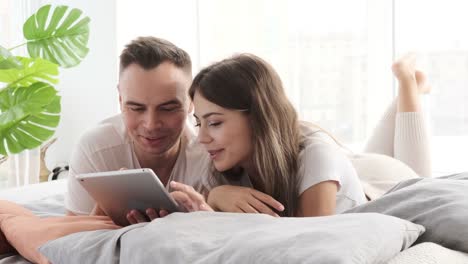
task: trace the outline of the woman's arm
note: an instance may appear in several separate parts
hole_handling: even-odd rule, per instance
[[[207,200],[209,205],[217,211],[244,213],[259,213],[268,214],[272,216],[279,217],[275,210],[280,212],[284,210],[284,206],[279,202],[269,195],[248,187],[226,185],[222,185],[212,189],[209,194]]]
[[[317,184],[310,187],[302,193],[299,197],[299,204],[298,209],[297,216],[307,217],[332,215],[335,214],[336,202],[336,196],[338,189],[338,183],[335,181],[326,181]]]

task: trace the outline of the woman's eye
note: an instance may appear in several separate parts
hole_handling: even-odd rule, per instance
[[[136,112],[141,112],[145,110],[142,108],[129,108],[131,111]]]
[[[195,125],[195,127],[200,127],[201,125],[198,121]]]
[[[218,126],[222,124],[222,122],[211,122],[207,125],[211,126],[215,126],[214,127]]]

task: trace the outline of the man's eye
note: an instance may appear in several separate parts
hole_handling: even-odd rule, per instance
[[[144,110],[144,108],[129,108],[131,111],[136,112],[143,112]]]
[[[170,112],[174,111],[178,109],[177,107],[174,107],[170,108],[162,108],[161,110],[163,111]]]
[[[195,125],[195,127],[200,127],[201,125],[201,123],[197,122]]]

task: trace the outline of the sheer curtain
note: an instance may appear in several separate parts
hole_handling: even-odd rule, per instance
[[[223,1],[208,0],[199,2],[200,56],[201,65],[207,65],[212,61],[220,59],[238,52],[250,52],[258,55],[271,62],[282,78],[289,97],[296,107],[302,119],[316,122],[336,135],[340,139],[349,144],[361,145],[372,128],[386,104],[392,100],[393,94],[390,67],[392,58],[391,39],[391,13],[388,13],[389,1],[358,0],[354,1],[335,0],[329,1],[309,1],[305,0],[277,1],[257,0]]]
[[[194,60],[194,74],[203,67],[213,62],[237,53],[247,52],[256,54],[270,62],[280,74],[290,99],[294,104],[302,119],[316,122],[333,133],[344,142],[358,146],[362,144],[387,104],[391,101],[394,94],[390,66],[392,59],[392,40],[391,2],[384,0],[357,0],[353,1],[339,0],[324,1],[290,0],[271,1],[267,0],[240,0],[236,1],[214,0],[180,1],[119,1],[117,11],[118,47],[122,48],[125,43],[139,35],[153,35],[168,39],[188,51]]]
[[[431,126],[433,133],[433,143],[434,169],[436,175],[468,170],[466,159],[468,152],[468,37],[466,33],[468,2],[462,0],[430,1],[415,0],[411,1],[395,0],[395,11],[398,15],[395,21],[395,33],[396,52],[400,54],[410,51],[417,51],[419,56],[419,67],[427,72],[429,80],[433,87],[431,95],[427,99],[428,105],[427,109],[431,114]]]
[[[118,22],[119,49],[132,38],[138,35],[151,35],[167,38],[188,51],[194,60],[194,73],[210,63],[239,52],[252,52],[272,63],[282,77],[288,95],[303,119],[315,122],[334,133],[342,141],[358,151],[370,133],[387,105],[396,95],[395,83],[389,67],[395,58],[409,51],[418,51],[420,55],[419,66],[427,72],[429,80],[434,88],[430,98],[426,100],[426,107],[431,115],[431,128],[434,134],[433,145],[435,175],[467,170],[465,149],[468,149],[468,108],[465,103],[468,98],[468,36],[465,32],[468,18],[464,13],[468,4],[462,0],[411,1],[395,0],[333,0],[327,1],[305,0],[244,0],[150,1],[134,1],[120,0],[118,4]]]
[[[42,5],[42,1],[16,0],[2,0],[0,3],[0,45],[6,48],[11,48],[24,42],[22,31],[22,26],[26,19]],[[0,164],[0,188],[5,187],[15,187],[39,182],[40,158],[40,151],[38,147],[37,149],[27,150],[21,153],[9,156],[6,162]],[[25,55],[26,51],[25,46],[12,51],[16,55]],[[0,87],[5,86],[0,84]]]

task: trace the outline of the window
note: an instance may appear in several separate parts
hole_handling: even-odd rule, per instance
[[[179,0],[170,2],[162,1],[143,2],[139,5],[129,1],[120,1],[121,8],[117,16],[119,21],[125,21],[125,26],[117,26],[122,41],[128,42],[130,34],[146,27],[145,35],[150,34],[169,39],[189,52],[194,60],[194,73],[210,63],[239,52],[255,53],[270,62],[280,74],[289,97],[303,119],[316,122],[333,133],[341,140],[354,149],[359,150],[383,113],[386,107],[396,95],[396,86],[390,67],[393,60],[407,51],[420,51],[419,64],[427,74],[433,89],[430,99],[425,99],[425,105],[430,114],[433,139],[434,167],[436,174],[449,173],[468,169],[463,160],[465,154],[456,149],[468,149],[468,107],[464,105],[468,98],[468,34],[463,34],[468,19],[464,14],[467,4],[462,0],[437,1],[369,0],[348,1],[344,0],[319,1],[297,0],[286,1],[248,0],[231,1],[201,0],[188,2]]]
[[[420,66],[426,72],[433,87],[432,95],[425,100],[430,115],[433,138],[434,168],[438,174],[467,170],[464,160],[464,149],[468,149],[468,106],[464,106],[468,98],[468,34],[464,34],[468,19],[463,12],[468,5],[462,0],[431,1],[375,0],[337,0],[321,1],[299,0],[245,0],[231,1],[227,0],[163,1],[121,0],[116,2],[117,53],[121,51],[126,43],[137,36],[152,35],[170,40],[190,53],[192,57],[195,75],[203,66],[241,51],[257,54],[271,63],[281,76],[288,95],[303,119],[315,122],[335,134],[339,140],[357,150],[361,147],[385,109],[395,96],[395,83],[391,73],[390,66],[394,58],[408,51],[420,51]],[[23,42],[20,29],[25,19],[45,1],[3,0],[0,4],[0,46],[11,47]],[[103,38],[102,45],[115,47],[114,38]],[[116,97],[113,89],[102,91],[110,98]],[[92,26],[101,30],[110,28],[109,24],[103,24],[101,28]],[[5,177],[5,169],[0,169],[0,180]],[[102,23],[97,18],[92,23]],[[108,79],[111,74],[101,77]]]
[[[396,0],[395,5],[395,37],[396,51],[400,54],[410,51],[419,51],[419,66],[426,72],[433,89],[431,95],[427,100],[427,109],[430,113],[433,149],[434,169],[437,174],[467,170],[466,159],[466,149],[468,149],[468,107],[466,103],[468,99],[468,34],[465,34],[468,18],[465,11],[468,7],[468,2],[459,0],[439,1],[410,1]]]
[[[390,68],[391,58],[391,37],[391,15],[382,8],[389,1],[346,1],[340,0],[316,2],[303,0],[287,1],[251,1],[247,0],[235,1],[224,1],[206,0],[199,3],[200,55],[201,66],[239,52],[251,52],[269,61],[280,74],[290,99],[298,109],[301,119],[313,121],[328,129],[344,142],[361,144],[379,117],[379,112],[384,110],[383,106],[391,101],[393,94]]]

